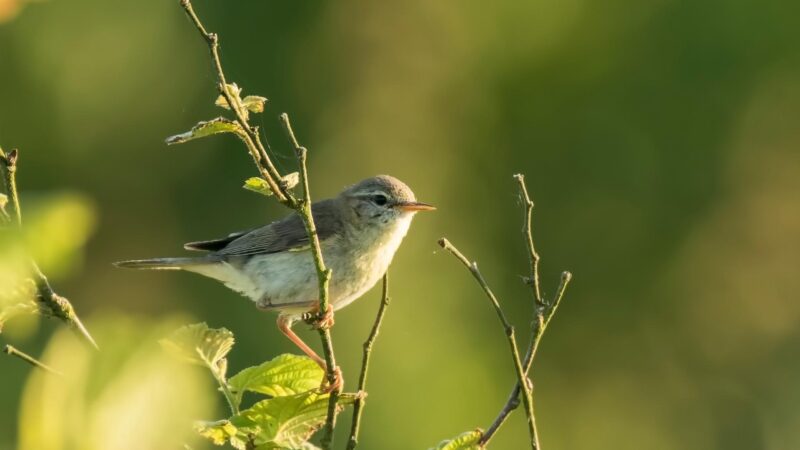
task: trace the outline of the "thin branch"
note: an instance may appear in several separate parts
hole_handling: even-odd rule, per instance
[[[566,289],[572,277],[571,273],[566,271],[562,273],[560,282],[552,302],[548,303],[541,296],[539,281],[539,256],[535,249],[532,233],[532,215],[533,203],[530,197],[522,174],[513,175],[519,186],[520,196],[524,202],[525,214],[523,233],[527,246],[531,263],[530,283],[533,287],[535,296],[534,315],[532,322],[531,335],[523,363],[526,379],[546,328],[552,319],[563,298]],[[504,423],[508,417],[520,404],[519,396],[522,391],[522,386],[518,381],[513,389],[501,411],[482,437],[480,443],[485,446]],[[539,449],[538,436],[534,448]]]
[[[519,384],[523,387],[523,401],[528,419],[528,425],[532,449],[538,450],[538,437],[536,426],[531,388],[528,382],[519,353],[519,349],[516,341],[514,328],[510,323],[503,312],[498,300],[478,269],[477,263],[471,262],[455,247],[447,240],[447,239],[443,238],[438,241],[441,247],[449,252],[454,256],[470,271],[489,299],[494,307],[499,318],[504,328],[510,347]]]
[[[525,207],[524,213],[525,217],[523,232],[528,250],[530,263],[531,267],[530,272],[531,285],[533,289],[537,307],[541,308],[545,306],[540,287],[539,270],[540,257],[535,248],[532,236],[532,212],[534,204],[529,195],[524,180],[524,175],[517,173],[514,177],[520,185],[520,194]]]
[[[57,371],[45,364],[39,361],[33,357],[21,351],[10,345],[5,345],[3,352],[7,354],[18,358],[32,365],[33,366],[56,375],[63,376],[61,372]]]
[[[279,116],[288,139],[294,150],[299,162],[300,170],[299,175],[302,194],[297,210],[300,214],[310,240],[313,258],[316,267],[319,285],[319,320],[333,313],[329,304],[329,287],[332,271],[325,266],[312,209],[307,169],[307,149],[300,145],[293,131],[288,115],[284,113]],[[318,329],[323,346],[323,351],[326,363],[326,374],[328,381],[332,386],[335,381],[337,368],[329,327],[321,325]],[[326,420],[321,441],[323,448],[332,448],[333,442],[333,430],[335,426],[337,404],[341,388],[341,386],[330,393]]]
[[[358,436],[360,429],[361,418],[366,399],[366,392],[365,390],[368,370],[372,348],[379,333],[386,309],[389,305],[390,299],[388,295],[389,285],[388,271],[383,278],[383,284],[381,300],[377,315],[374,322],[370,333],[363,345],[363,351],[362,364],[357,391],[360,395],[355,399],[350,436],[348,441],[347,450],[354,450],[358,444]]]
[[[86,340],[95,348],[98,348],[96,343],[77,315],[71,303],[65,298],[55,293],[46,277],[39,268],[36,262],[32,260],[30,261],[32,276],[37,287],[36,299],[40,306],[43,314],[59,318],[66,323]],[[3,169],[3,179],[10,207],[10,214],[14,219],[18,228],[22,226],[22,217],[16,181],[17,162],[19,154],[16,148],[7,154],[0,148],[0,165]]]
[[[261,140],[257,128],[250,125],[242,106],[230,93],[219,55],[219,40],[217,34],[208,32],[194,11],[190,0],[183,0],[179,2],[208,45],[213,65],[218,81],[218,91],[226,100],[231,109],[235,114],[238,122],[245,131],[244,141],[254,160],[259,171],[279,201],[289,207],[294,207],[296,202],[292,195],[281,183],[281,176],[271,160]]]

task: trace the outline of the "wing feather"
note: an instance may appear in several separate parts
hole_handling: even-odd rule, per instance
[[[225,246],[214,251],[221,256],[243,256],[274,253],[286,251],[299,251],[309,247],[309,240],[301,218],[296,212],[285,218],[237,236],[225,243]],[[334,199],[329,199],[312,204],[312,212],[320,241],[332,236],[342,229],[340,216],[336,213],[339,206]],[[208,242],[218,242],[221,246],[222,240]]]

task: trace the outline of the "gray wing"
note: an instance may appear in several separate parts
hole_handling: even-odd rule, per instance
[[[214,244],[214,251],[221,256],[242,256],[275,253],[295,249],[301,249],[309,245],[308,237],[301,218],[296,212],[283,219],[253,230],[239,234],[234,234],[226,238],[215,241],[206,241]],[[318,234],[320,240],[324,240],[336,234],[341,229],[341,220],[337,212],[338,205],[334,199],[319,201],[311,206]],[[206,244],[206,248],[211,246]]]

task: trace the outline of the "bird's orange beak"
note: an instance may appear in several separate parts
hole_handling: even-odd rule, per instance
[[[405,202],[396,204],[396,207],[404,211],[431,211],[437,209],[432,205],[422,202],[418,202]]]

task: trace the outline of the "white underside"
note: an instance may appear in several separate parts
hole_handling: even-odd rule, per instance
[[[250,258],[242,267],[225,262],[210,265],[187,267],[185,269],[222,281],[226,286],[258,303],[259,307],[277,310],[285,314],[299,314],[311,310],[319,297],[317,274],[310,249],[261,255]],[[322,242],[323,259],[332,272],[329,293],[330,302],[335,310],[345,307],[373,287],[386,271],[409,228],[413,214],[406,214],[396,220],[393,224],[370,233],[360,233],[350,238],[336,237]]]

